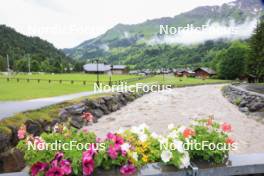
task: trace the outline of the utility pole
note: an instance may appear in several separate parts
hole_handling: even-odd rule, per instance
[[[9,75],[10,68],[9,57],[9,56],[7,53],[7,71]]]
[[[96,59],[97,69],[97,84],[99,87],[99,64],[98,66],[99,62],[99,59]]]
[[[28,74],[32,73],[31,72],[30,57],[31,56],[27,55],[28,59]]]

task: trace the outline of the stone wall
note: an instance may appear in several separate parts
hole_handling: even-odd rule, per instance
[[[38,136],[44,132],[50,132],[54,125],[58,123],[63,122],[69,121],[72,126],[79,129],[84,126],[88,125],[81,116],[84,112],[88,112],[92,113],[95,118],[94,123],[96,123],[98,118],[101,118],[102,116],[118,110],[129,102],[133,101],[144,94],[134,93],[125,92],[123,93],[116,93],[110,96],[101,97],[94,100],[86,99],[79,103],[62,109],[58,115],[58,118],[53,119],[52,121],[48,121],[40,119],[35,121],[29,120],[26,121],[25,124],[29,133]],[[13,126],[9,126],[10,131],[5,133],[0,133],[0,173],[5,172],[14,172],[19,171],[25,167],[23,156],[18,150],[14,148],[18,142],[17,134],[18,128]]]
[[[238,106],[240,111],[248,113],[251,112],[263,112],[264,110],[264,95],[262,94],[257,93],[245,90],[244,88],[238,86],[230,85],[223,88],[223,95],[228,98],[229,101],[234,104]]]

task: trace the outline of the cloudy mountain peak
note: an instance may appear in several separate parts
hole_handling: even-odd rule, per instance
[[[198,7],[190,11],[171,17],[166,17],[157,19],[149,20],[139,24],[130,25],[118,24],[99,37],[85,41],[77,47],[70,49],[65,49],[64,52],[69,56],[78,59],[84,59],[105,56],[108,52],[117,48],[125,48],[136,44],[145,43],[168,43],[166,44],[175,43],[186,43],[188,44],[208,40],[212,40],[220,38],[235,39],[239,38],[244,39],[251,34],[255,26],[256,21],[263,13],[263,6],[260,0],[237,0],[232,2],[224,4],[220,6],[204,6]],[[160,25],[165,25],[178,27],[183,26],[184,27],[189,24],[196,26],[209,25],[207,30],[211,30],[212,27],[217,28],[220,30],[227,30],[221,35],[212,33],[211,35],[203,35],[209,31],[203,31],[205,33],[198,33],[202,31],[194,31],[198,38],[193,37],[190,41],[185,37],[191,34],[182,33],[167,40],[166,36],[162,36],[159,34],[160,30]],[[238,29],[236,36],[230,34],[228,31],[230,27]]]

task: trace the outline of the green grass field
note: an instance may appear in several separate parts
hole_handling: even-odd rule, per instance
[[[25,100],[45,97],[49,97],[69,94],[76,93],[93,90],[94,83],[96,80],[96,75],[88,74],[57,74],[53,75],[49,74],[43,75],[20,75],[12,76],[12,78],[35,79],[45,79],[45,81],[41,80],[39,84],[37,80],[27,82],[27,80],[20,80],[18,83],[16,79],[10,79],[9,83],[6,79],[0,79],[0,101],[21,100]],[[177,86],[181,86],[202,84],[217,83],[221,83],[226,82],[222,80],[210,79],[205,80],[193,78],[179,78],[172,76],[165,76],[163,81],[163,76],[159,75],[139,81],[138,82],[146,83],[150,83],[155,82],[159,84],[167,84]],[[121,80],[138,77],[133,75],[113,75],[112,78],[113,81]],[[100,75],[98,80],[105,82],[106,85],[109,80],[109,75]],[[53,81],[50,83],[46,80],[69,80],[68,82],[62,82],[61,84],[57,81]],[[81,82],[75,82],[72,84],[70,80],[79,80]],[[88,81],[85,86],[82,81]],[[7,78],[5,77],[0,75],[0,78]],[[133,82],[132,84],[137,82]]]
[[[17,100],[25,100],[38,98],[45,97],[49,97],[69,94],[76,93],[93,90],[93,86],[97,79],[95,74],[57,74],[53,75],[49,74],[41,75],[25,75],[19,74],[21,75],[12,76],[9,78],[32,79],[46,79],[40,81],[40,83],[36,80],[30,80],[28,83],[27,80],[20,80],[18,83],[16,79],[10,79],[9,83],[6,79],[1,79],[2,78],[7,78],[4,76],[0,76],[0,97],[0,101]],[[112,75],[112,81],[116,81],[121,80],[138,77],[133,75]],[[99,75],[99,81],[103,82],[104,84],[108,84],[109,80],[109,75]],[[68,82],[62,82],[61,84],[57,81],[52,81],[49,84],[48,80],[68,80]],[[85,86],[82,81],[88,81]],[[72,85],[71,80],[75,81]],[[80,81],[79,83],[75,80]]]
[[[163,78],[163,75],[159,75],[154,77],[153,77],[140,81],[144,83],[145,82],[147,83],[152,82],[160,84],[168,85],[172,85],[176,87],[188,86],[195,85],[208,84],[219,83],[223,83],[230,82],[226,80],[214,79],[204,79],[194,78],[178,77],[165,75]]]

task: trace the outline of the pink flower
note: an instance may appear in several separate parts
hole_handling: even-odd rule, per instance
[[[94,161],[92,155],[90,155],[90,152],[84,152],[83,155],[82,159],[83,175],[88,176],[92,174],[94,170],[94,164],[95,166]]]
[[[110,146],[108,150],[108,154],[112,159],[116,159],[118,155],[118,153],[116,149],[118,149],[114,146]]]
[[[107,139],[110,140],[112,140],[115,144],[116,142],[116,135],[115,135],[112,133],[108,133],[107,135]]]
[[[226,142],[226,143],[231,145],[235,142],[232,138],[228,137],[225,142]]]
[[[102,142],[102,139],[97,137],[96,140],[97,144],[98,143]]]
[[[124,139],[120,136],[116,135],[112,133],[108,133],[107,135],[107,139],[110,140],[111,140],[116,144],[122,145],[124,143]]]
[[[84,114],[83,112],[82,118],[88,122],[92,122],[94,118],[94,116],[89,112],[85,112]]]
[[[46,176],[63,176],[64,174],[63,170],[61,168],[57,167],[52,167],[52,169],[51,167],[45,175]]]
[[[67,175],[71,174],[72,172],[71,163],[67,160],[63,160],[60,162],[60,166],[63,171],[64,174]]]
[[[48,164],[43,162],[38,162],[34,164],[33,164],[31,168],[31,175],[34,176],[38,175],[39,173],[45,170],[48,166]]]
[[[88,127],[84,127],[82,131],[85,133],[88,133],[89,129],[88,131]]]
[[[121,137],[117,135],[116,136],[116,144],[122,145],[123,143],[124,145],[124,139]]]
[[[25,138],[26,134],[26,127],[27,126],[23,125],[19,128],[18,133],[18,138],[21,140]]]
[[[35,137],[34,140],[34,144],[38,150],[44,150],[45,148],[45,141],[40,137]]]
[[[58,161],[59,162],[63,159],[64,155],[62,152],[58,152],[58,154],[57,152],[54,159]]]
[[[120,168],[120,173],[124,175],[131,175],[135,173],[136,171],[135,165],[134,167],[132,164],[128,164],[130,165],[125,165]]]
[[[125,157],[127,153],[126,151],[122,151],[121,153],[123,157]]]
[[[231,125],[225,122],[225,123],[222,124],[221,127],[224,132],[231,132],[232,128]]]

